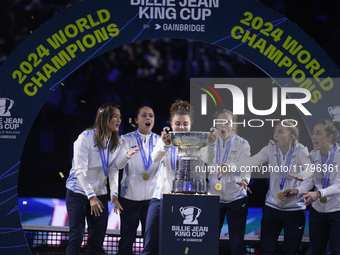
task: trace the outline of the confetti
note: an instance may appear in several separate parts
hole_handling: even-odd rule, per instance
[[[81,100],[81,103],[86,103],[86,101],[85,100]]]
[[[62,172],[59,172],[59,175],[62,177],[60,178],[64,178],[64,176]]]
[[[185,252],[185,254],[188,254],[189,248],[190,247],[186,247]]]
[[[26,205],[27,203],[27,201],[23,201],[23,204]]]
[[[61,83],[62,86],[65,86],[64,83]]]
[[[132,118],[129,118],[129,122],[131,125],[132,121]]]
[[[132,124],[131,124],[133,128],[134,127],[135,129],[136,125]]]

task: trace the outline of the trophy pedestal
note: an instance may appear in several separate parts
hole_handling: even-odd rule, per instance
[[[219,239],[220,234],[219,227],[219,211],[220,205],[219,196],[211,195],[197,195],[175,194],[164,194],[161,200],[160,219],[160,233],[159,254],[163,255],[184,254],[191,254],[195,255],[200,254],[207,254],[218,255]]]

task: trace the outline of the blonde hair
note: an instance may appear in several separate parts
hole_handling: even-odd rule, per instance
[[[289,131],[291,135],[294,135],[294,138],[292,142],[294,144],[298,142],[299,134],[299,130],[298,123],[295,119],[295,121],[289,120],[282,120],[284,121],[280,121],[278,124],[282,125],[284,127],[288,128]]]
[[[218,117],[218,115],[225,113],[229,114],[230,116],[231,114],[232,120],[233,123],[236,122],[238,116],[231,111],[226,109],[221,109],[223,110],[216,111],[214,115],[214,118],[217,119]],[[234,127],[233,130],[234,134],[237,134],[237,129],[238,125],[237,124],[233,124],[233,126]]]

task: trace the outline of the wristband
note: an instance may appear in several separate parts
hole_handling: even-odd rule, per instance
[[[318,189],[317,192],[318,193],[319,193],[321,199],[321,193]]]
[[[247,179],[242,179],[242,181],[244,181],[247,185],[248,187],[249,183]]]

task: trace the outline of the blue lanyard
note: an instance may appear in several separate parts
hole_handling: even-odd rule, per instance
[[[175,147],[171,145],[171,166],[173,171],[175,171],[176,167],[175,154]]]
[[[231,144],[231,142],[233,138],[233,137],[232,135],[229,139],[223,158],[222,162],[225,163],[227,162],[228,155],[230,150]],[[216,160],[216,164],[219,166],[221,164],[220,159],[220,148],[219,139],[217,139],[217,145]],[[218,179],[219,181],[222,177],[222,175],[218,175]]]
[[[329,160],[327,165],[327,169],[326,173],[325,178],[322,178],[323,177],[322,174],[322,170],[321,173],[321,178],[323,183],[323,189],[327,187],[328,186],[331,172],[329,170],[329,165],[332,165],[333,163],[335,151],[334,145],[333,144],[331,148]],[[320,156],[319,160],[319,164],[322,165],[321,161]]]
[[[142,160],[143,160],[146,171],[148,171],[152,163],[151,154],[153,150],[153,135],[151,132],[151,136],[149,142],[149,158],[147,162],[146,157],[146,156],[145,152],[143,148],[142,142],[138,132],[138,130],[135,131],[136,139],[139,147],[140,146],[141,146],[140,153],[141,151]]]
[[[290,165],[292,155],[294,151],[294,145],[292,144],[287,158],[285,166],[289,167]],[[284,186],[287,176],[289,171],[283,171],[282,178],[280,184],[280,190],[282,190]],[[277,159],[278,165],[280,168],[281,164],[280,153],[278,148],[276,148],[277,154]]]
[[[98,146],[100,150],[100,154],[103,168],[104,174],[106,177],[108,173],[109,158],[110,152],[110,150],[111,138],[108,146],[107,149],[107,160],[106,162],[104,150],[99,146]]]

